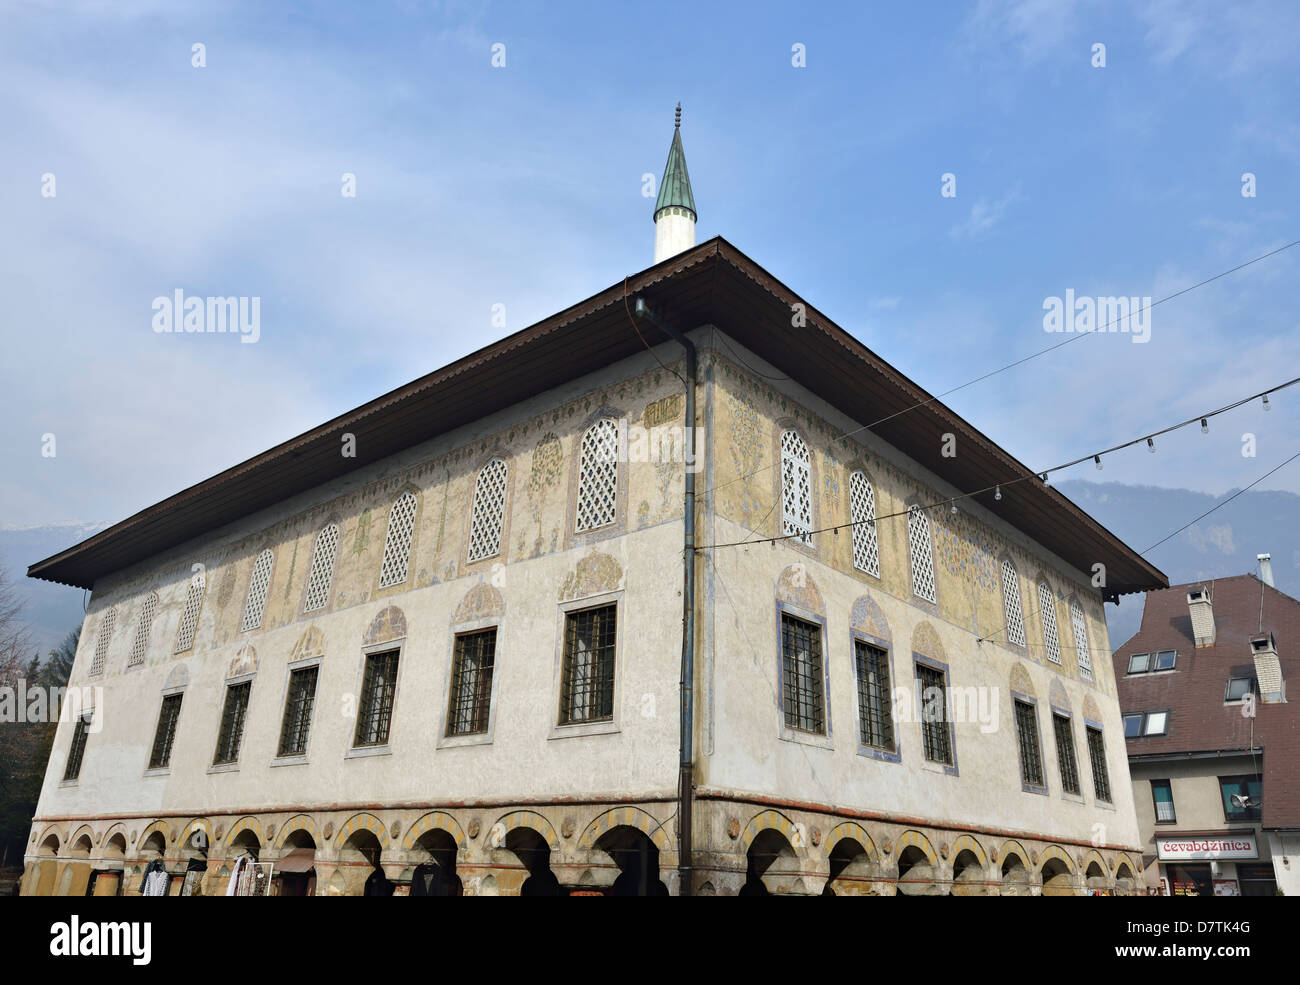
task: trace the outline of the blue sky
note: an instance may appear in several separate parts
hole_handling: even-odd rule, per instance
[[[1297,114],[1300,8],[1291,3],[1021,3],[834,5],[810,12],[795,4],[464,4],[18,3],[0,10],[0,216],[0,282],[6,355],[0,367],[0,524],[114,521],[390,389],[580,300],[650,264],[654,231],[641,175],[663,169],[677,100],[703,239],[720,233],[933,394],[1061,340],[1043,331],[1043,299],[1064,293],[1161,297],[1300,237],[1300,119]],[[1124,334],[1094,335],[952,396],[947,402],[1031,467],[1051,466],[1300,375],[1300,246],[1153,310],[1149,344]],[[1161,442],[1155,457],[1134,449],[1075,476],[1219,492],[1244,485],[1300,449],[1300,387],[1276,396],[1271,415],[1253,405]],[[189,294],[261,297],[261,340],[153,333],[151,302],[180,288]],[[1300,492],[1300,462],[1259,486]],[[342,174],[356,174],[356,198],[340,195]],[[1257,458],[1242,457],[1242,433],[1255,434]],[[940,195],[943,173],[956,175],[956,198]],[[1256,175],[1256,197],[1241,196],[1243,172]],[[192,44],[206,45],[206,68],[192,67]],[[55,434],[57,456],[42,457],[42,435]],[[1092,67],[1094,43],[1106,45],[1106,67]],[[494,43],[505,44],[506,66],[491,66]],[[41,196],[44,174],[55,174],[56,197]],[[791,65],[793,45],[805,45],[806,68]],[[506,326],[492,325],[492,305],[505,304]]]

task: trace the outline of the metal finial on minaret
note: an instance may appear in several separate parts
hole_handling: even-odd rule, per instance
[[[678,102],[675,113],[675,127],[679,129],[681,121],[681,104],[682,103]]]

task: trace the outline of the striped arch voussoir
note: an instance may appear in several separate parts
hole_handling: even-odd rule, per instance
[[[1027,872],[1031,869],[1031,855],[1020,842],[1012,840],[1004,842],[999,849],[999,857],[1001,864],[1005,865],[1007,858],[1011,855],[1016,855]]]
[[[745,827],[739,838],[739,845],[742,851],[747,852],[755,839],[765,830],[775,830],[783,835],[798,855],[806,855],[806,843],[801,826],[792,821],[786,816],[775,810],[766,810],[754,816]]]
[[[1065,850],[1057,845],[1049,845],[1044,848],[1041,854],[1040,861],[1038,868],[1041,874],[1042,867],[1051,859],[1054,858],[1059,859],[1065,863],[1068,871],[1072,874],[1076,872],[1076,865]]]
[[[536,812],[524,810],[511,812],[497,819],[489,830],[497,829],[499,825],[503,835],[517,828],[528,828],[536,832],[545,840],[552,851],[560,849],[560,841],[553,825],[542,815]],[[493,845],[489,847],[504,847],[504,840],[500,846]]]
[[[871,862],[877,862],[877,849],[866,829],[856,822],[848,821],[839,824],[832,828],[825,838],[824,845],[826,853],[830,855],[837,844],[842,840],[849,839],[856,841],[862,846]]]
[[[929,864],[933,866],[938,865],[938,856],[928,838],[920,832],[913,829],[904,832],[898,841],[894,852],[895,856],[901,856],[907,847],[912,846],[919,848],[925,855]]]
[[[447,812],[435,811],[422,816],[408,828],[401,845],[403,851],[411,851],[422,836],[430,831],[437,830],[446,831],[454,840],[458,848],[464,845],[466,840],[464,833],[457,821]]]
[[[604,834],[616,827],[624,826],[634,828],[646,834],[660,851],[672,851],[672,844],[663,826],[652,815],[640,808],[629,806],[624,806],[606,812],[595,819],[588,825],[578,841],[578,848],[583,849],[591,849]]]
[[[987,855],[982,847],[974,837],[968,834],[963,834],[956,838],[953,843],[951,853],[954,860],[963,850],[969,850],[975,855],[981,867],[987,866],[988,862]]]
[[[162,820],[155,820],[142,830],[136,842],[135,848],[138,852],[154,832],[163,834],[164,844],[164,848],[168,847],[171,841],[169,828],[166,822]]]
[[[225,845],[230,846],[234,845],[237,836],[246,830],[252,832],[260,845],[266,841],[261,823],[254,817],[246,816],[237,820],[231,827],[225,838]]]
[[[390,846],[390,839],[387,828],[381,820],[370,813],[360,813],[353,816],[342,825],[335,839],[335,850],[341,850],[350,836],[360,830],[367,830],[376,836],[383,851],[387,851]]]
[[[1136,878],[1139,870],[1131,857],[1125,854],[1119,854],[1115,857],[1113,865],[1110,868],[1111,874],[1118,878],[1118,871],[1121,865],[1127,864],[1128,866],[1131,878]]]
[[[300,814],[292,817],[279,826],[279,832],[274,846],[278,851],[284,847],[290,835],[298,831],[306,831],[318,845],[319,843],[316,822],[310,815]]]

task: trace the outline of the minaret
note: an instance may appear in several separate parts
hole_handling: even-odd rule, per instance
[[[654,262],[658,263],[690,248],[695,245],[695,225],[697,216],[680,134],[681,106],[679,102],[676,108],[675,130],[654,211],[655,237]]]

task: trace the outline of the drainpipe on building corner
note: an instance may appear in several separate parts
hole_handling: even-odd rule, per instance
[[[683,596],[683,630],[680,687],[680,748],[678,794],[679,896],[692,895],[693,850],[692,845],[693,746],[693,681],[695,614],[695,475],[693,469],[696,461],[695,422],[696,347],[690,340],[652,311],[640,296],[635,301],[635,314],[649,321],[684,348],[686,357],[684,457],[686,461],[684,505]]]

